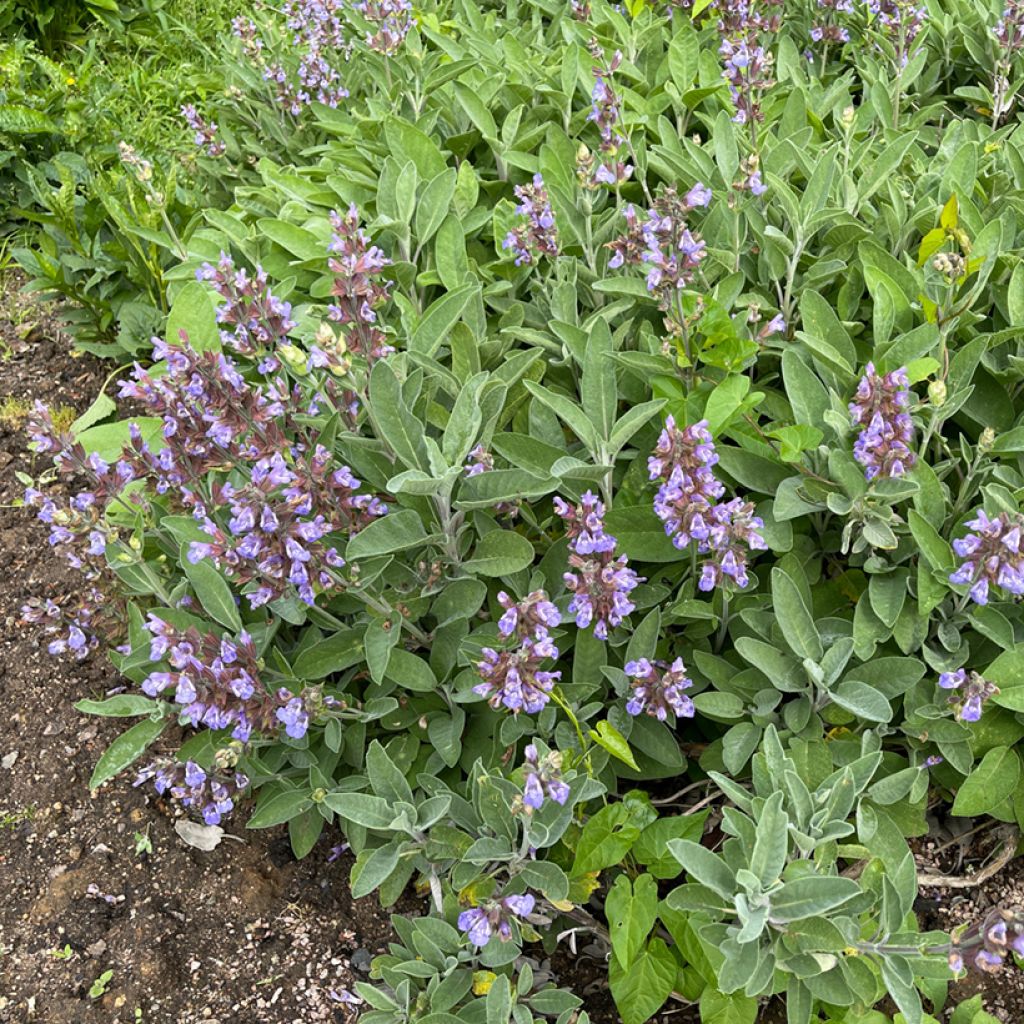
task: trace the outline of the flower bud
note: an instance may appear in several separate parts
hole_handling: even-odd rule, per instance
[[[944,381],[938,379],[931,382],[928,387],[928,397],[930,402],[934,407],[938,408],[945,404],[947,397],[947,387]]]
[[[982,451],[987,451],[991,449],[995,441],[996,437],[994,429],[990,427],[986,427],[983,431],[979,440],[979,446]]]

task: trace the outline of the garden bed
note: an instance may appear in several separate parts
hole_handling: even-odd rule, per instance
[[[100,653],[78,664],[49,658],[37,630],[17,625],[23,602],[46,593],[60,600],[80,584],[74,573],[47,549],[44,530],[21,508],[12,506],[22,490],[13,473],[32,470],[23,431],[10,404],[0,433],[0,555],[4,568],[0,594],[0,698],[6,711],[0,721],[0,959],[0,1021],[87,1024],[242,1021],[263,1024],[350,1020],[355,1010],[332,997],[367,975],[371,957],[383,950],[390,934],[388,916],[374,897],[353,902],[346,889],[351,856],[332,859],[328,838],[303,862],[295,861],[283,830],[247,833],[238,821],[217,849],[207,852],[188,847],[174,830],[175,808],[122,778],[99,793],[89,793],[88,781],[98,756],[117,734],[119,722],[79,714],[72,705],[83,698],[99,698],[125,682]],[[110,369],[90,357],[76,358],[39,309],[21,304],[8,277],[0,326],[0,400],[41,401],[82,411],[92,401]],[[108,970],[114,971],[104,994],[91,998],[89,988]],[[140,850],[139,837],[147,837],[151,850]]]

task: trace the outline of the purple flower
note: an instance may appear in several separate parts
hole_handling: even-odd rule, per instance
[[[716,505],[709,513],[710,524],[706,545],[712,557],[704,563],[699,588],[703,591],[709,591],[720,585],[725,578],[729,578],[741,589],[748,584],[747,565],[747,553],[751,550],[767,550],[767,545],[760,531],[764,528],[763,520],[754,514],[754,507],[751,502],[736,498],[724,504]]]
[[[666,720],[670,713],[677,718],[694,716],[695,710],[692,700],[682,692],[692,686],[692,681],[687,676],[682,658],[676,658],[670,666],[664,662],[651,662],[646,657],[625,663],[624,670],[630,681],[632,692],[625,707],[629,714],[635,716],[645,713],[662,721]]]
[[[496,935],[502,943],[512,938],[512,922],[515,917],[526,917],[534,910],[535,898],[529,894],[508,896],[497,900],[489,900],[478,906],[460,913],[458,920],[458,927],[467,934],[471,943],[482,948]]]
[[[909,414],[910,394],[906,369],[902,368],[882,376],[876,373],[873,363],[868,363],[849,410],[853,423],[862,427],[854,446],[854,457],[865,469],[865,478],[902,476],[914,466],[917,457],[910,447],[913,442],[913,425]]]
[[[541,669],[541,665],[548,659],[557,659],[559,652],[550,639],[533,640],[528,637],[522,640],[519,647],[498,652],[491,648],[482,648],[482,659],[477,665],[477,671],[484,681],[473,688],[473,692],[486,699],[494,709],[504,706],[516,714],[523,710],[532,715],[542,710],[550,699],[550,692],[561,676],[561,672]]]
[[[515,266],[533,264],[536,255],[545,255],[552,259],[559,254],[558,240],[554,217],[542,175],[536,172],[531,184],[515,186],[514,193],[520,201],[515,212],[526,220],[508,232],[502,244],[504,249],[513,251]]]
[[[524,753],[524,790],[521,798],[524,805],[535,810],[540,809],[546,797],[563,806],[569,795],[569,787],[561,778],[561,770],[562,758],[559,752],[553,750],[540,759],[535,743],[527,744]]]
[[[561,624],[561,616],[556,606],[549,600],[545,591],[538,590],[533,592],[517,604],[505,591],[498,592],[497,601],[505,611],[499,621],[498,628],[502,636],[506,638],[517,635],[522,639],[529,637],[540,641],[548,638],[548,630]]]
[[[605,532],[603,520],[604,504],[589,491],[582,496],[581,505],[573,507],[557,496],[554,501],[555,512],[566,521],[566,531],[570,549],[568,562],[571,571],[562,576],[566,585],[574,594],[568,609],[574,614],[577,628],[586,628],[593,623],[595,636],[603,640],[607,639],[609,627],[617,627],[636,608],[628,596],[642,580],[628,565],[626,555],[615,558],[616,538]]]
[[[648,463],[649,478],[662,481],[654,500],[654,510],[676,547],[681,550],[694,543],[700,553],[711,555],[704,565],[699,585],[702,590],[711,590],[727,577],[742,589],[748,582],[746,567],[748,550],[765,550],[767,546],[761,533],[763,521],[755,515],[752,503],[736,498],[723,504],[717,504],[725,489],[712,472],[719,458],[705,419],[680,430],[670,414]]]
[[[216,158],[224,155],[226,151],[226,145],[217,139],[218,125],[214,122],[207,122],[198,112],[195,106],[191,104],[181,106],[181,113],[189,127],[194,133],[194,139],[196,147],[205,147],[207,155]]]
[[[706,252],[705,242],[688,227],[687,216],[695,207],[708,205],[712,193],[698,182],[682,199],[673,187],[666,189],[653,203],[642,222],[631,204],[624,211],[627,233],[607,245],[614,252],[608,267],[613,270],[626,264],[647,266],[647,288],[659,301],[660,308],[674,314],[678,291],[691,282]]]
[[[366,40],[368,46],[377,52],[387,55],[395,53],[401,46],[414,23],[411,0],[357,0],[353,5],[371,25],[374,31],[367,33]]]
[[[592,95],[593,106],[587,118],[599,128],[602,161],[594,170],[589,184],[593,186],[599,184],[618,185],[630,178],[634,168],[617,159],[617,153],[626,140],[618,131],[618,125],[621,119],[620,101],[613,88],[612,77],[622,62],[622,54],[617,50],[609,63],[600,45],[595,38],[589,42],[589,49],[594,62],[593,72],[595,79]]]
[[[368,365],[395,351],[378,323],[376,309],[388,301],[390,282],[383,280],[383,273],[392,262],[360,226],[358,209],[352,203],[344,217],[336,211],[330,212],[333,231],[329,267],[335,275],[331,293],[335,300],[329,307],[329,317],[344,328],[347,347],[350,352],[365,359]]]
[[[294,739],[299,739],[306,735],[309,724],[309,715],[306,709],[304,701],[299,697],[293,697],[287,690],[282,688],[278,692],[279,699],[287,700],[283,707],[279,707],[275,713],[277,720],[283,724],[287,735]]]
[[[967,673],[965,669],[961,668],[954,671],[940,674],[938,684],[941,688],[954,691],[948,698],[948,703],[956,708],[958,719],[967,722],[976,722],[982,717],[984,702],[999,693],[999,689],[976,672]]]
[[[202,634],[194,627],[181,631],[152,612],[146,626],[151,634],[150,657],[152,661],[168,661],[171,671],[152,671],[140,687],[150,697],[163,697],[172,689],[174,701],[181,705],[181,716],[191,724],[217,730],[230,728],[234,739],[247,743],[253,732],[273,734],[282,723],[288,735],[297,738],[303,736],[310,721],[302,699],[283,689],[272,695],[261,682],[259,661],[255,646],[248,633],[242,632],[235,641],[219,638],[212,633]]]
[[[996,586],[1016,596],[1024,594],[1024,554],[1021,550],[1021,530],[1024,518],[1018,513],[1011,517],[1007,512],[1001,512],[992,520],[980,508],[974,519],[966,522],[971,531],[964,537],[953,540],[953,551],[964,561],[949,578],[953,584],[968,584],[971,599],[980,605],[988,602],[990,586]]]
[[[291,318],[291,305],[274,297],[268,286],[266,272],[257,265],[255,276],[250,277],[244,268],[236,271],[231,257],[223,251],[216,267],[206,262],[196,272],[197,280],[209,282],[224,301],[217,311],[217,322],[223,326],[220,332],[222,342],[242,355],[258,356],[284,342],[287,335],[297,325]],[[229,365],[224,368],[231,374],[233,368]]]
[[[473,477],[494,470],[494,458],[483,445],[478,445],[469,452],[467,463],[464,468],[466,478]]]
[[[238,797],[249,785],[248,777],[234,770],[215,768],[206,771],[193,761],[181,762],[168,759],[158,759],[140,771],[134,783],[136,787],[152,779],[159,795],[168,794],[183,805],[200,813],[206,824],[217,825],[233,810]]]

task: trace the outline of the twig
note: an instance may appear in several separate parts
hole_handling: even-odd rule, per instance
[[[962,876],[918,873],[917,880],[919,886],[946,888],[971,888],[982,884],[1003,869],[1014,857],[1020,836],[1019,830],[1014,826],[1001,830],[1003,834],[1003,845],[997,858],[973,876]]]

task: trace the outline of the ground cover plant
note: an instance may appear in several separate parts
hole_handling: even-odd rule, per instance
[[[136,336],[115,390],[131,417],[106,393],[69,428],[37,409],[32,443],[55,464],[25,494],[84,581],[80,602],[26,607],[57,655],[80,659],[108,646],[126,689],[83,710],[136,720],[98,761],[95,787],[131,771],[211,827],[240,815],[252,829],[284,825],[300,858],[324,836],[356,853],[351,890],[391,905],[410,888],[422,897],[423,917],[395,916],[396,941],[356,992],[368,1022],[582,1020],[579,995],[550,985],[520,954],[590,940],[606,950],[609,988],[625,1024],[642,1024],[670,1001],[696,1004],[704,1021],[743,1024],[780,1005],[789,1024],[920,1024],[943,1015],[954,976],[1010,970],[1024,949],[1024,907],[995,907],[952,935],[919,926],[917,846],[940,820],[963,819],[995,838],[997,865],[1013,856],[1024,811],[1021,495],[1022,143],[1015,106],[1024,11],[971,4],[555,4],[292,3],[236,19],[216,92],[183,105],[203,174],[231,197],[180,224],[166,206],[148,232],[180,257],[161,271],[170,310],[150,348]],[[152,158],[126,140],[124,188],[147,188]],[[174,722],[193,732],[173,760],[145,755]],[[995,1019],[971,1000],[952,1011],[955,1024]],[[74,484],[69,501],[52,492],[58,475]]]

